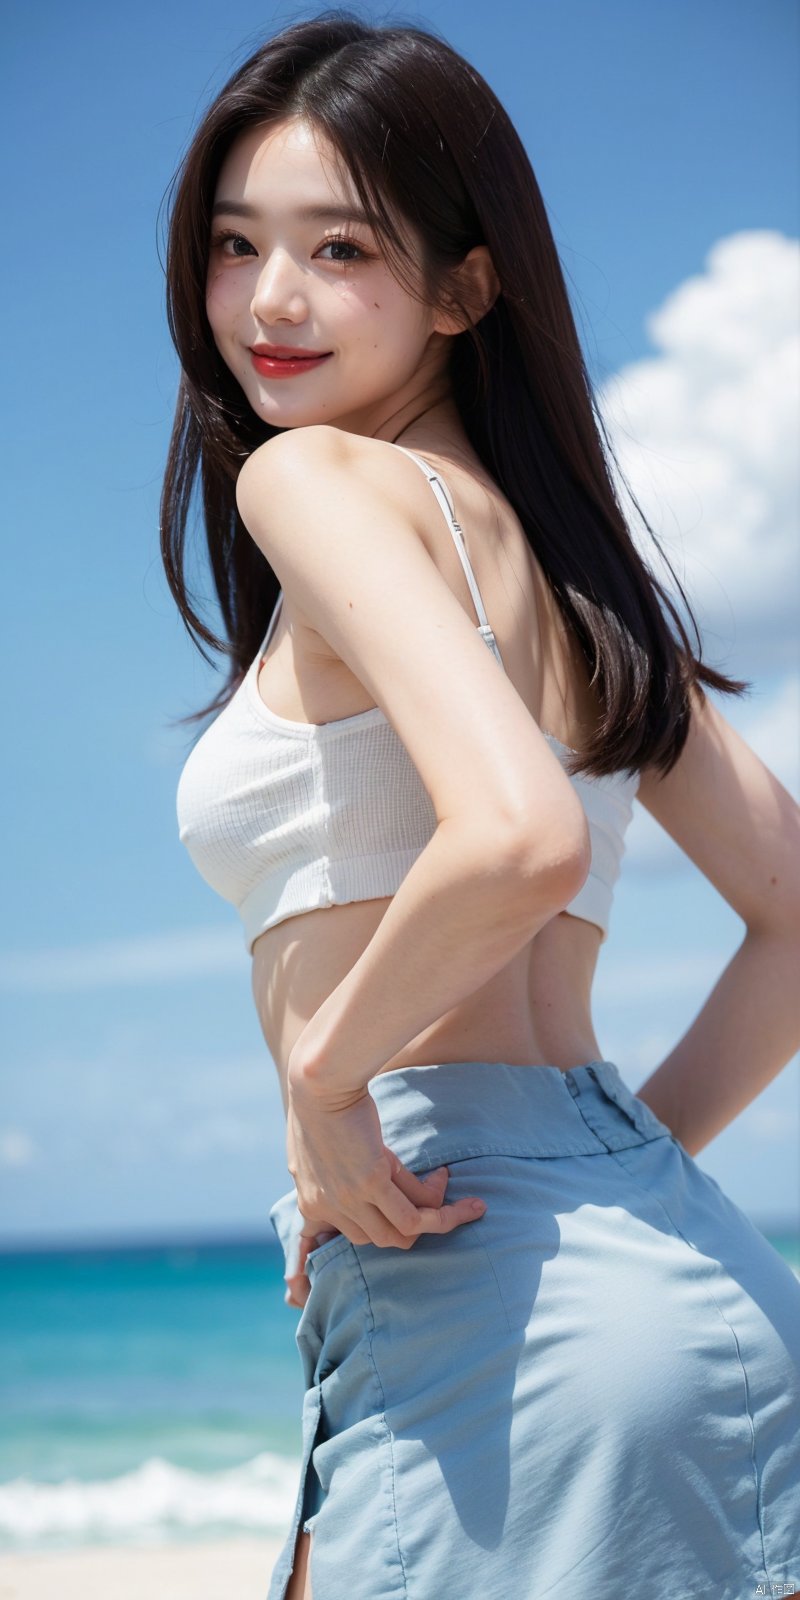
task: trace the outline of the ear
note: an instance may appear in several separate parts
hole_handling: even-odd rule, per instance
[[[452,312],[438,312],[432,331],[449,334],[456,334],[464,331],[465,327],[480,320],[492,307],[500,291],[500,283],[488,247],[482,244],[472,248],[450,276]]]

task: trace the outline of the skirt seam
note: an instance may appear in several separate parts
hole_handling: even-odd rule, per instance
[[[505,1141],[496,1144],[483,1141],[474,1146],[452,1146],[444,1136],[427,1148],[418,1161],[406,1157],[406,1162],[412,1171],[428,1172],[440,1164],[447,1165],[454,1162],[493,1156],[505,1156],[532,1161],[547,1160],[571,1160],[589,1158],[601,1158],[611,1152],[603,1141],[599,1140],[593,1130],[588,1129],[596,1143],[594,1148],[582,1149],[566,1149],[562,1146],[544,1148]],[[652,1140],[644,1140],[639,1136],[631,1140],[630,1144],[617,1147],[622,1149],[639,1148],[641,1144]]]
[[[744,1391],[744,1407],[749,1426],[750,1438],[750,1458],[755,1490],[756,1522],[760,1540],[763,1565],[767,1583],[772,1583],[765,1545],[763,1518],[762,1486],[758,1469],[755,1425],[750,1404],[749,1387],[746,1368],[742,1357],[738,1337],[733,1326],[728,1320],[710,1288],[705,1287],[704,1291],[716,1309],[721,1319],[732,1335],[742,1375]],[[697,1248],[676,1224],[663,1201],[636,1179],[623,1162],[618,1160],[616,1152],[610,1151],[620,1168],[645,1196],[659,1206],[675,1235],[681,1239],[694,1253],[698,1254]]]
[[[378,1420],[385,1432],[389,1463],[391,1512],[394,1528],[394,1538],[402,1581],[402,1600],[408,1600],[408,1583],[406,1566],[400,1544],[395,1487],[395,1470],[394,1441],[386,1413],[386,1398],[375,1358],[373,1344],[376,1324],[368,1285],[359,1256],[355,1247],[351,1247],[353,1251],[353,1261],[356,1266],[364,1288],[368,1310],[367,1347],[368,1359],[374,1375],[380,1397],[381,1412]]]
[[[514,1333],[505,1299],[503,1295],[501,1284],[490,1254],[482,1240],[478,1237],[477,1241],[493,1276],[509,1333],[513,1335]],[[469,1226],[475,1226],[475,1224],[469,1224]]]

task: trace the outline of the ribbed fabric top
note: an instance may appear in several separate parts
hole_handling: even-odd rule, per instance
[[[235,906],[242,920],[248,953],[261,932],[289,917],[321,907],[393,895],[436,829],[437,819],[430,796],[406,748],[379,707],[322,724],[299,722],[275,714],[263,703],[257,684],[259,669],[278,615],[281,593],[258,654],[231,699],[192,749],[181,773],[177,791],[179,837],[206,883]],[[609,776],[570,776],[585,810],[591,838],[591,872],[566,911],[595,923],[607,937],[613,891],[619,872],[639,774],[620,772]],[[482,602],[463,539],[441,479],[418,455],[398,444],[424,472],[448,522],[478,615],[478,629],[503,671],[502,658]],[[572,749],[543,729],[562,765]]]

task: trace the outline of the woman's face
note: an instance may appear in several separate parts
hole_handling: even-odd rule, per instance
[[[221,169],[215,194],[206,290],[207,313],[218,350],[259,418],[280,429],[327,422],[369,436],[410,401],[426,397],[442,368],[448,335],[436,331],[436,314],[407,293],[387,269],[370,226],[356,217],[361,208],[352,189],[342,190],[335,176],[328,146],[303,120],[291,119],[277,125],[253,127],[232,145]],[[286,376],[256,367],[253,345],[273,345],[325,353],[325,359]],[[327,154],[324,164],[316,142]]]

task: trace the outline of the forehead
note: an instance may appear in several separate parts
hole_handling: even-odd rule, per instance
[[[298,117],[275,124],[258,124],[238,137],[226,154],[216,185],[216,196],[232,197],[265,205],[268,196],[271,205],[282,206],[301,193],[305,201],[312,200],[356,203],[356,195],[343,163],[324,133]]]

